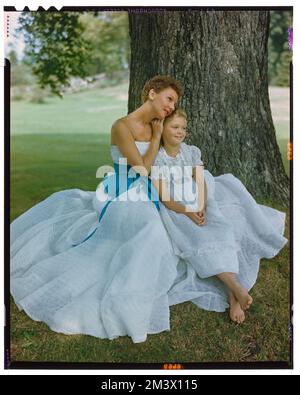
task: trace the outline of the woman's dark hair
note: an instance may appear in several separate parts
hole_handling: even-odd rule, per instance
[[[145,103],[148,99],[150,90],[153,89],[157,93],[161,92],[161,91],[170,87],[171,88],[176,92],[178,96],[178,101],[182,95],[183,91],[183,89],[180,82],[178,81],[174,78],[170,76],[166,75],[157,75],[152,78],[146,82],[142,90],[141,95],[141,99],[142,103]]]

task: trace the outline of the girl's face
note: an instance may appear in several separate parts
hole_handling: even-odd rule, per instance
[[[175,115],[172,119],[167,121],[164,126],[162,135],[164,143],[167,143],[174,146],[176,145],[180,145],[184,140],[186,136],[187,132],[187,122],[185,118],[181,116],[180,116]]]
[[[156,114],[157,118],[162,119],[169,115],[175,110],[175,106],[178,100],[178,96],[176,92],[171,88],[169,87],[158,93],[157,93],[152,89],[150,90],[149,95],[149,99],[150,99]]]

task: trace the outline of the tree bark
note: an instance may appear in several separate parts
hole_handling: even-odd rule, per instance
[[[268,11],[203,11],[199,10],[179,11],[151,11],[139,13],[129,9],[129,30],[131,42],[131,58],[128,113],[141,105],[140,92],[145,82],[156,74],[168,74],[180,80],[184,88],[184,95],[179,104],[185,109],[188,115],[188,129],[190,133],[187,142],[199,146],[205,166],[214,176],[226,173],[231,173],[240,179],[254,197],[271,200],[289,206],[289,179],[285,173],[280,152],[278,147],[270,108],[267,71],[268,61],[267,45],[270,19]]]

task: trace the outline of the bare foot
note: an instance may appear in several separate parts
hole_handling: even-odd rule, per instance
[[[247,290],[248,289],[243,288],[236,277],[237,276],[233,273],[224,272],[219,274],[218,277],[221,281],[225,283],[230,291],[234,296],[237,301],[239,302],[240,306],[243,310],[248,310],[253,302],[252,298],[249,294]]]
[[[246,289],[239,285],[233,290],[233,292],[235,297],[238,302],[239,302],[240,306],[243,310],[248,310],[252,304],[253,302],[253,300]]]
[[[241,324],[245,321],[245,314],[241,307],[239,303],[236,299],[232,293],[230,293],[229,298],[230,308],[229,315],[231,320],[236,323]]]

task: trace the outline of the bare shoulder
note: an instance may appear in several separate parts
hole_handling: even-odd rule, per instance
[[[114,132],[120,129],[128,129],[128,126],[125,118],[127,117],[123,117],[118,119],[112,124],[112,129],[111,127],[112,133],[114,130]]]
[[[122,137],[121,138],[126,136],[129,137],[131,136],[131,133],[125,118],[127,117],[122,117],[124,118],[117,119],[113,124],[111,128],[111,142],[112,144],[116,144],[116,141],[118,141],[120,137]]]

